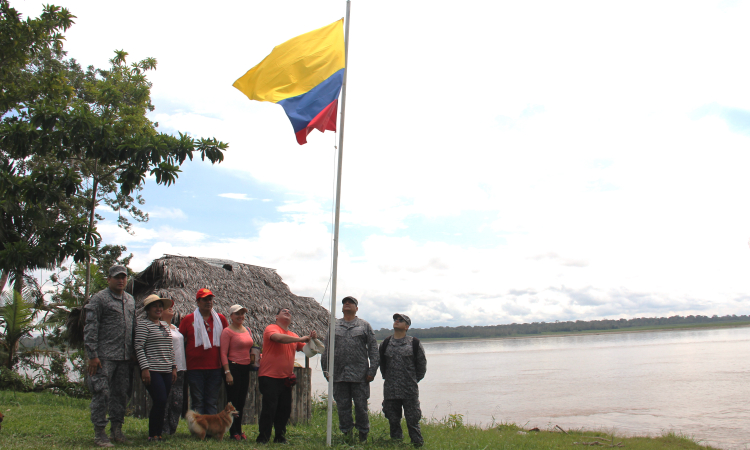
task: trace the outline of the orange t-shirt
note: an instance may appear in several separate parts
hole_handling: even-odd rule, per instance
[[[295,332],[287,331],[275,324],[271,324],[265,328],[263,335],[263,343],[262,356],[258,376],[265,376],[273,378],[290,378],[293,374],[294,360],[296,351],[301,351],[304,346],[304,342],[284,344],[271,340],[272,335],[278,333],[295,337],[299,337]]]

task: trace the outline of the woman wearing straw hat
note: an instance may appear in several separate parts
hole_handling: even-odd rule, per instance
[[[162,313],[165,305],[173,306],[173,300],[161,298],[157,295],[150,295],[144,301],[144,308],[147,314],[147,318],[138,322],[136,329],[134,346],[141,372],[141,378],[152,398],[152,406],[149,416],[149,441],[161,441],[167,396],[173,383],[177,377],[177,371],[171,335],[169,331],[169,324],[161,320]]]
[[[165,322],[169,324],[169,329],[172,339],[172,343],[175,356],[175,361],[177,368],[177,378],[172,384],[171,389],[168,394],[162,435],[172,435],[176,432],[180,418],[182,414],[184,394],[184,381],[186,368],[185,347],[185,341],[183,336],[179,331],[176,326],[171,323],[174,313],[173,307],[168,307],[163,310],[161,319]]]
[[[235,417],[230,429],[230,438],[238,441],[247,439],[241,428],[244,406],[247,397],[252,360],[250,352],[253,345],[252,332],[244,326],[245,315],[247,311],[246,307],[236,304],[230,307],[229,326],[222,331],[220,348],[221,362],[225,375],[227,399],[236,409],[239,414]]]

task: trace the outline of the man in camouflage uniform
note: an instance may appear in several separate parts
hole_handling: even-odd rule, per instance
[[[412,444],[416,447],[421,447],[424,443],[421,433],[419,422],[421,418],[418,383],[426,374],[426,358],[424,349],[418,339],[405,334],[412,323],[407,315],[397,313],[393,315],[394,323],[394,335],[386,338],[379,347],[381,373],[384,380],[383,390],[384,390],[382,410],[390,425],[390,435],[392,439],[403,439],[403,434],[401,426],[402,410],[406,419],[408,431]]]
[[[122,433],[126,405],[130,388],[135,327],[135,302],[132,296],[124,291],[127,281],[127,269],[119,264],[110,268],[107,280],[108,288],[95,294],[84,307],[85,313],[84,342],[88,360],[89,385],[92,393],[91,407],[91,417],[95,430],[95,443],[100,447],[115,447],[106,435],[107,411],[111,424],[111,441],[125,443],[129,442]]]
[[[379,360],[376,341],[373,330],[368,322],[357,317],[358,303],[356,298],[349,296],[342,299],[342,310],[344,317],[336,320],[335,335],[335,367],[333,372],[334,397],[338,410],[340,430],[346,435],[351,435],[355,426],[359,432],[359,442],[366,442],[369,431],[368,400],[370,396],[370,384],[376,375]],[[322,357],[322,368],[327,381],[329,377],[328,364],[328,341]],[[352,400],[354,404],[356,423],[352,420]]]

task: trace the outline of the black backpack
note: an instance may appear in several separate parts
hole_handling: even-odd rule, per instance
[[[389,344],[390,340],[392,336],[387,336],[383,341],[379,349],[380,363],[381,367],[385,365],[386,361],[386,357],[385,352]],[[413,352],[413,356],[415,367],[417,363],[417,354],[420,343],[419,339],[415,337],[412,337],[413,340],[412,345]]]

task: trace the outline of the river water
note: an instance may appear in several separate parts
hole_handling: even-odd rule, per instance
[[[704,443],[728,449],[746,449],[750,444],[750,327],[728,329],[663,331],[508,339],[431,342],[423,344],[429,361],[427,374],[420,384],[420,397],[423,414],[427,419],[440,419],[452,414],[462,414],[465,423],[487,426],[501,421],[545,429],[558,425],[566,429],[605,430],[627,435],[658,435],[669,430],[684,434]],[[310,361],[313,372],[312,390],[321,393],[327,391],[327,383],[321,374],[319,356]],[[372,384],[370,403],[372,410],[380,410],[382,399],[382,380],[379,375]]]

